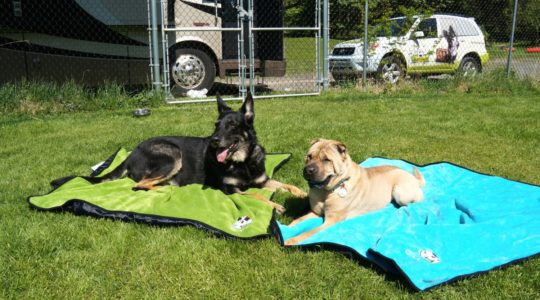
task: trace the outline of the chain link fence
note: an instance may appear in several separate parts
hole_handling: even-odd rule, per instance
[[[163,43],[159,46],[164,50],[163,72],[165,92],[170,103],[213,101],[213,99],[205,99],[207,95],[221,94],[233,99],[244,98],[248,90],[258,98],[297,95],[318,94],[320,89],[320,25],[321,14],[319,1],[313,0],[307,3],[309,10],[307,19],[286,18],[286,2],[282,0],[256,1],[258,0],[184,1],[161,1]]]
[[[348,81],[360,82],[363,76],[375,80],[392,83],[412,77],[436,76],[442,78],[457,74],[467,75],[481,73],[503,72],[524,79],[540,80],[540,1],[514,0],[461,1],[457,0],[429,1],[394,1],[390,0],[370,1],[357,1],[339,0],[331,2],[330,30],[331,40],[330,71],[335,82]],[[363,34],[367,17],[367,37]],[[368,47],[364,48],[364,40],[367,40]]]
[[[436,1],[399,1],[395,0],[361,1],[341,0],[331,1],[328,16],[325,8],[326,0],[101,0],[0,0],[0,82],[27,81],[50,81],[63,82],[70,80],[89,86],[98,86],[108,81],[130,86],[161,87],[170,92],[170,102],[201,99],[219,93],[231,99],[242,99],[249,89],[259,98],[268,97],[316,94],[329,83],[354,80],[359,83],[365,74],[367,80],[376,79],[393,82],[414,77],[478,73],[507,72],[520,78],[540,79],[540,2],[528,0],[497,0],[475,1],[448,0]],[[155,19],[152,24],[152,2],[155,6]],[[364,39],[369,46],[364,49]],[[514,40],[509,44],[513,32]]]

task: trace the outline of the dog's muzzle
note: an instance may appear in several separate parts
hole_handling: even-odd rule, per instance
[[[223,144],[225,144],[219,137],[215,136],[213,136],[210,141],[211,145],[215,150],[216,148],[216,158],[219,163],[225,163],[226,160],[231,157],[238,148],[238,142],[234,142],[230,144],[226,145]]]
[[[333,175],[329,175],[322,181],[317,181],[307,180],[310,187],[310,188],[321,189],[325,189],[325,188],[333,177]]]
[[[327,176],[324,180],[320,181],[313,177],[317,177],[318,173],[318,168],[312,165],[307,165],[304,169],[303,175],[307,182],[310,187],[310,188],[323,189],[327,186],[333,176],[332,174]]]

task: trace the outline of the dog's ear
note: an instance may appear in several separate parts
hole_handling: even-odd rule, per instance
[[[452,26],[450,24],[449,28],[449,32],[448,33],[450,37],[455,37],[456,35],[454,30]]]
[[[323,139],[318,138],[316,139],[311,140],[310,144],[311,146],[317,143]]]
[[[251,92],[248,91],[246,98],[240,110],[240,111],[244,116],[245,119],[248,124],[253,124],[255,112],[254,111],[254,101]]]
[[[216,98],[218,106],[218,111],[220,115],[225,112],[227,111],[231,111],[231,108],[227,106],[222,98],[219,93],[215,96],[218,98]]]
[[[346,145],[341,142],[337,142],[335,145],[335,146],[337,150],[343,158],[344,157],[345,157],[347,153],[347,149]]]

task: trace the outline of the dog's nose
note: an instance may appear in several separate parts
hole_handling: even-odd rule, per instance
[[[314,166],[310,165],[309,165],[304,168],[304,175],[307,176],[311,176],[316,173],[316,168]]]

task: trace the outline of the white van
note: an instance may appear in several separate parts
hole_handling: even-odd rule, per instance
[[[470,75],[480,72],[490,56],[486,49],[484,35],[473,18],[444,14],[436,14],[426,18],[416,16],[411,19],[405,17],[391,18],[389,26],[381,27],[388,29],[377,33],[375,39],[369,43],[366,73],[375,73],[379,79],[391,83],[396,83],[407,74],[441,74],[461,72],[465,75]],[[363,73],[363,40],[351,40],[339,44],[335,46],[329,58],[330,70],[335,80],[342,80],[348,77],[354,77]],[[412,26],[407,26],[407,20],[412,20]]]

